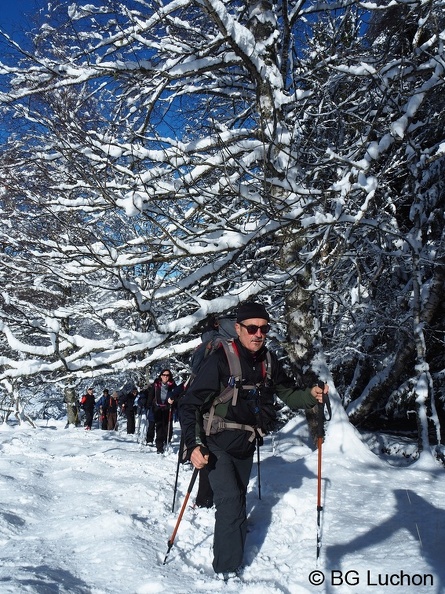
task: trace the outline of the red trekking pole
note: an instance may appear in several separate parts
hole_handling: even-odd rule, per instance
[[[164,560],[163,564],[165,564],[168,556],[172,547],[181,521],[195,482],[198,475],[199,469],[195,467],[189,484],[185,498],[178,517],[175,527],[171,536],[168,542],[168,549],[166,554]],[[209,453],[206,447],[200,445],[201,454],[206,455]]]
[[[194,468],[194,470],[187,491],[185,498],[178,517],[175,527],[171,536],[168,542],[168,549],[164,559],[163,564],[166,564],[167,558],[174,543],[175,538],[181,521],[195,482],[199,471],[198,468]]]

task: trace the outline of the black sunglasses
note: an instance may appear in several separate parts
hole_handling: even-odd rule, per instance
[[[258,330],[260,330],[262,334],[266,334],[270,331],[271,327],[269,324],[267,324],[259,326],[252,324],[246,325],[240,322],[239,324],[247,330],[248,334],[253,335],[257,334]]]

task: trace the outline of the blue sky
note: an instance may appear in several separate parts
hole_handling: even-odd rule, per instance
[[[42,8],[47,4],[46,0],[0,0],[0,28],[13,36],[14,40],[23,30],[30,29],[28,25],[29,21],[26,17],[26,15],[33,14],[39,7]]]

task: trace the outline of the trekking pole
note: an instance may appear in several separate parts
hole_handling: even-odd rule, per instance
[[[318,482],[317,487],[317,551],[316,556],[317,562],[319,557],[321,548],[321,513],[323,510],[321,503],[321,480],[322,458],[322,446],[324,435],[324,405],[320,402],[318,405],[318,418],[317,439],[318,461],[318,467],[317,478]]]
[[[194,470],[187,491],[185,498],[178,517],[175,527],[171,536],[168,542],[168,549],[163,562],[164,566],[166,564],[167,558],[174,543],[175,538],[186,507],[188,501],[198,474],[199,470],[198,468],[194,468]]]
[[[137,437],[137,443],[139,443],[140,439],[139,439],[140,437],[139,432],[140,434],[141,418],[141,414],[137,414],[136,424],[135,429],[135,433]]]
[[[256,440],[257,446],[257,466],[258,486],[258,495],[260,501],[261,499],[261,485],[260,464],[260,444],[258,436]]]
[[[182,431],[181,433],[180,442],[178,454],[178,458],[176,472],[174,488],[172,507],[171,511],[174,512],[175,502],[177,490],[179,471],[180,466],[183,452],[184,442],[184,435]]]
[[[116,421],[114,429],[116,431],[118,431],[120,427],[120,420],[124,418],[122,412],[117,411]]]
[[[166,449],[168,453],[170,450],[170,434],[172,423],[172,405],[169,405],[169,411],[167,427],[167,442]]]
[[[325,420],[331,420],[331,408],[329,398],[327,394],[323,393],[323,402],[318,404],[318,414],[317,437],[318,462],[317,481],[317,551],[316,555],[317,563],[319,558],[322,544],[322,534],[321,513],[323,509],[321,498],[322,455],[322,446],[325,434],[324,425]],[[318,386],[324,390],[325,386],[324,382],[318,382]],[[328,410],[328,418],[326,419],[324,412],[325,404]]]

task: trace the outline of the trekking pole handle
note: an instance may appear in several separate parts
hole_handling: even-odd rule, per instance
[[[318,402],[318,415],[317,438],[324,438],[324,419],[325,421],[324,412],[325,401],[324,394],[325,384],[323,381],[319,380],[316,385],[323,390],[323,402]]]
[[[210,454],[209,450],[206,446],[202,445],[200,445],[200,451],[203,456],[209,455]]]

